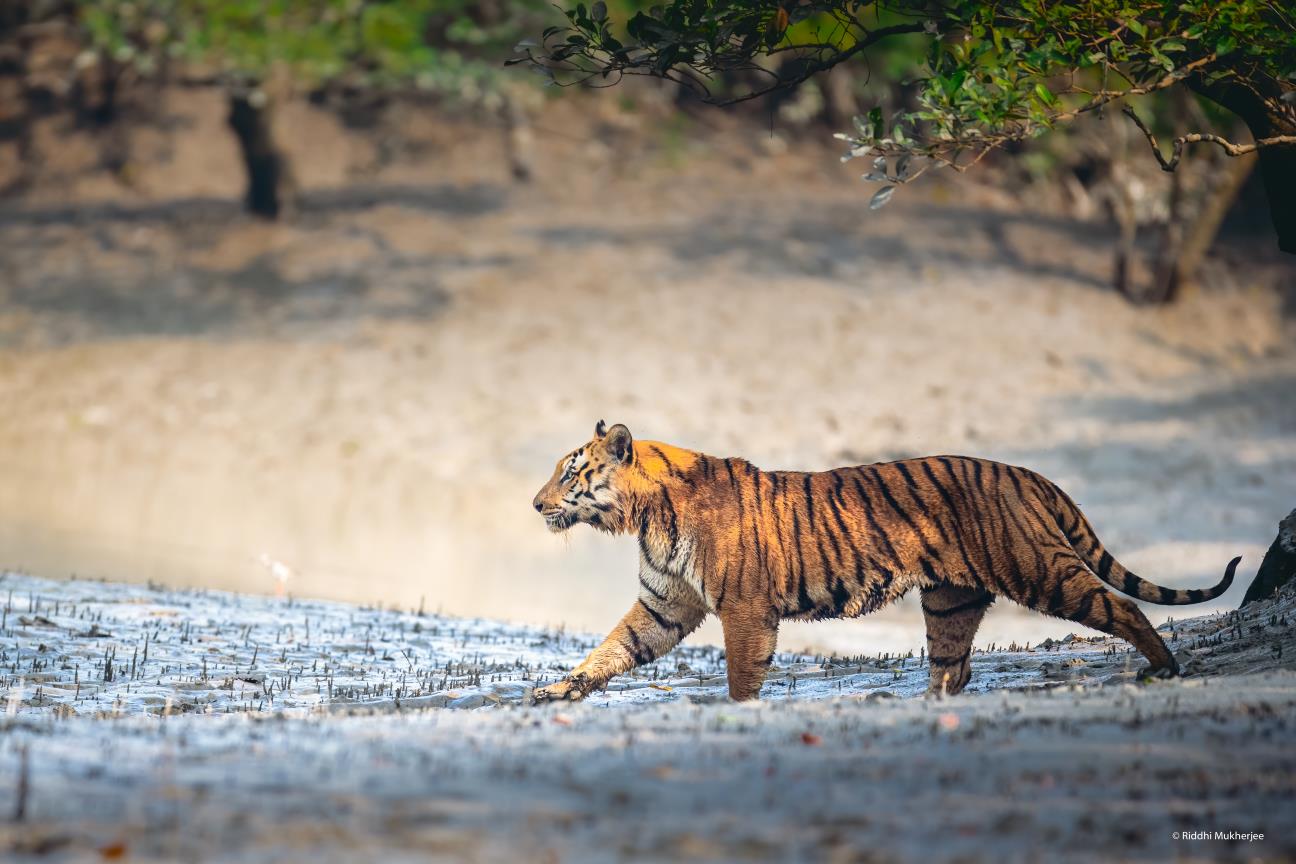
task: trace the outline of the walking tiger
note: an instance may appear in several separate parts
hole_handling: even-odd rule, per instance
[[[1103,546],[1077,505],[1051,481],[1028,469],[970,457],[938,456],[813,472],[762,471],[741,458],[718,458],[656,442],[634,440],[627,426],[597,423],[592,440],[562,458],[532,504],[555,533],[582,522],[609,533],[639,536],[639,598],[603,642],[562,681],[534,690],[534,701],[581,699],[616,675],[664,655],[713,612],[722,622],[730,697],[738,701],[757,697],[774,653],[780,620],[855,617],[877,610],[916,587],[922,592],[932,692],[957,693],[969,683],[971,643],[985,612],[997,596],[1128,640],[1150,663],[1149,674],[1166,678],[1179,672],[1175,659],[1138,606],[1103,585],[1140,600],[1169,605],[1200,603],[1221,596],[1230,586],[1240,557],[1228,564],[1223,580],[1211,589],[1173,590],[1150,583],[1124,568]]]

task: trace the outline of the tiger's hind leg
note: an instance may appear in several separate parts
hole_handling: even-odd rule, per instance
[[[729,693],[733,701],[742,701],[758,697],[776,648],[778,629],[778,617],[774,611],[759,604],[735,605],[721,614]]]
[[[929,693],[956,694],[964,688],[970,679],[970,657],[973,638],[987,609],[994,599],[994,595],[984,590],[950,585],[940,585],[922,589],[922,603],[926,624],[929,661]]]
[[[1136,604],[1108,589],[1078,555],[1057,552],[1053,555],[1054,563],[1041,586],[1028,597],[1021,596],[1006,583],[1003,587],[1013,600],[1051,615],[1073,621],[1102,632],[1119,637],[1132,644],[1150,663],[1147,673],[1156,677],[1172,677],[1178,674],[1178,664],[1162,639]]]

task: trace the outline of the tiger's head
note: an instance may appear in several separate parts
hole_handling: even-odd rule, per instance
[[[601,419],[596,425],[593,439],[560,459],[550,479],[533,499],[533,507],[544,517],[547,527],[554,532],[561,532],[577,523],[585,523],[610,533],[620,530],[624,522],[623,481],[626,472],[634,463],[633,439],[627,427],[618,423],[608,428]]]

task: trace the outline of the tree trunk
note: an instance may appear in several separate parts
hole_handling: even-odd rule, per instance
[[[1293,511],[1279,523],[1278,534],[1265,556],[1254,580],[1247,590],[1242,602],[1242,606],[1271,597],[1283,586],[1291,582],[1296,575],[1296,510]]]
[[[851,69],[844,65],[835,67],[821,77],[819,82],[822,89],[825,103],[825,115],[830,125],[837,130],[849,130],[854,116],[860,113],[854,91],[855,80]]]
[[[1139,302],[1133,284],[1136,247],[1137,225],[1134,203],[1126,185],[1113,175],[1109,180],[1111,189],[1104,202],[1110,217],[1118,226],[1119,236],[1115,250],[1112,282],[1116,291],[1132,303]],[[1114,167],[1109,164],[1107,169]]]
[[[1259,162],[1269,204],[1271,218],[1278,235],[1279,248],[1284,252],[1296,254],[1296,146],[1264,147],[1259,152]],[[1296,135],[1296,123],[1272,134]]]
[[[1145,303],[1166,304],[1173,302],[1178,293],[1181,273],[1179,266],[1180,255],[1183,247],[1184,227],[1181,221],[1184,202],[1184,172],[1189,159],[1183,158],[1176,171],[1172,173],[1166,222],[1161,228],[1158,246],[1153,265],[1152,284],[1140,299]]]
[[[287,158],[275,144],[271,124],[271,108],[263,91],[231,93],[228,123],[238,139],[247,177],[246,207],[251,213],[270,219],[277,219],[282,212],[291,207],[293,186]]]
[[[511,173],[515,180],[522,182],[528,182],[533,176],[532,157],[534,150],[534,142],[529,115],[517,94],[510,92],[505,95],[505,103],[503,109],[505,124],[505,143]]]
[[[1249,154],[1228,160],[1223,180],[1218,187],[1210,190],[1208,199],[1187,228],[1178,259],[1176,277],[1180,287],[1195,280],[1203,259],[1212,246],[1225,217],[1257,164],[1255,155]]]
[[[1220,82],[1209,84],[1196,75],[1185,79],[1190,88],[1239,116],[1246,124],[1255,139],[1296,134],[1296,107],[1282,101],[1283,92],[1277,82],[1265,80]],[[1262,147],[1259,151],[1259,166],[1269,205],[1271,219],[1278,236],[1281,251],[1296,254],[1296,145]]]

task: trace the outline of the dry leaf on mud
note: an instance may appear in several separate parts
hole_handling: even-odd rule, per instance
[[[98,851],[101,857],[108,860],[115,860],[124,858],[127,852],[127,845],[123,842],[118,841],[101,847]]]

